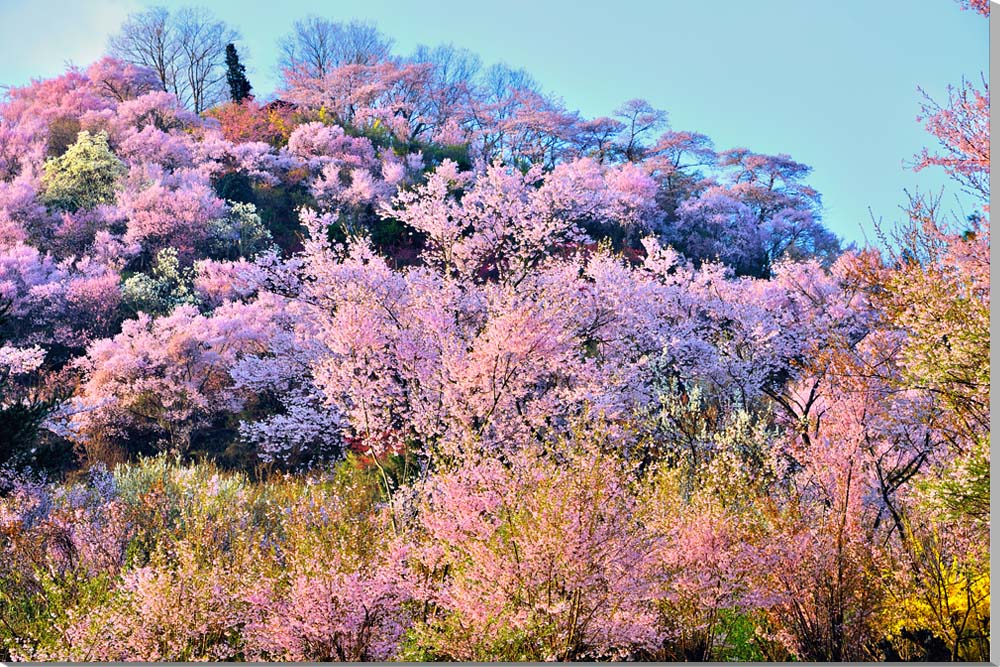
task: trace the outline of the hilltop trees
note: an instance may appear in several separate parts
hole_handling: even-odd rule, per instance
[[[392,41],[380,33],[372,24],[356,21],[344,24],[313,16],[309,16],[294,23],[293,30],[279,41],[281,57],[278,65],[287,72],[295,72],[310,78],[321,79],[339,67],[353,65],[372,66],[389,58]]]
[[[172,93],[187,107],[200,114],[222,99],[225,84],[226,46],[237,38],[237,33],[223,22],[217,20],[206,10],[187,8],[172,13],[163,7],[155,7],[142,12],[131,14],[118,32],[109,41],[109,49],[112,55],[123,61],[148,68],[154,72],[162,90]]]

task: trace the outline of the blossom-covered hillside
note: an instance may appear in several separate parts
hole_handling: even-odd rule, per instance
[[[951,220],[934,197],[913,195],[906,220],[870,248],[846,247],[823,225],[820,194],[809,185],[810,168],[788,156],[717,146],[704,134],[671,127],[667,113],[640,99],[626,101],[608,117],[586,118],[543,92],[530,75],[448,45],[394,56],[388,39],[368,24],[303,19],[282,42],[283,85],[270,100],[255,96],[228,28],[205,12],[152,10],[129,17],[101,61],[9,91],[0,104],[0,660],[970,660],[989,656],[989,86],[964,82],[940,105],[929,98],[921,118],[940,147],[917,155],[916,168],[943,168],[984,206],[968,219]],[[150,34],[171,48],[151,53]]]

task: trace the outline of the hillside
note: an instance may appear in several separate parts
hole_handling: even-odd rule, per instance
[[[528,74],[447,45],[400,58],[372,25],[303,19],[283,41],[283,88],[258,100],[226,26],[206,14],[152,10],[130,17],[100,61],[6,92],[0,116],[0,660],[810,660],[989,659],[989,91],[964,81],[941,106],[929,99],[921,117],[940,149],[916,156],[916,168],[943,169],[984,207],[966,220],[951,220],[936,197],[912,195],[906,222],[869,248],[846,247],[823,225],[820,193],[809,185],[810,168],[790,157],[716,145],[701,132],[671,128],[667,113],[640,99],[627,100],[608,117],[586,118],[543,90]],[[178,39],[172,60],[150,58],[147,40],[152,33]],[[210,56],[194,58],[193,33]]]

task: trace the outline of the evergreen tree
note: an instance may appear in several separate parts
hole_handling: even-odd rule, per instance
[[[245,74],[245,66],[241,64],[234,44],[229,43],[226,48],[227,80],[229,86],[231,99],[235,102],[238,103],[251,96],[251,91],[252,87]]]

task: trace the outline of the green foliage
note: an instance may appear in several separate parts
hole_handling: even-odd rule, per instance
[[[317,203],[304,182],[273,186],[267,185],[256,186],[254,190],[256,204],[259,216],[279,247],[286,252],[300,249],[301,234],[303,230],[297,213],[302,206],[317,208]]]
[[[27,580],[0,570],[0,661],[11,661],[16,656],[23,660],[25,656],[45,656],[49,648],[59,646],[66,630],[72,624],[72,610],[79,608],[86,608],[111,600],[114,581],[105,575],[88,576],[85,572],[74,570],[63,572],[40,567],[35,570],[31,579]]]
[[[137,273],[125,279],[122,288],[122,301],[134,314],[140,312],[157,315],[168,313],[178,306],[184,304],[196,304],[196,298],[191,290],[195,272],[189,267],[181,267],[176,248],[165,248],[157,253],[150,274]]]
[[[353,456],[327,470],[292,477],[258,469],[256,481],[246,474],[222,471],[212,463],[182,464],[179,459],[161,455],[118,466],[99,486],[62,483],[39,506],[26,499],[27,519],[0,522],[0,641],[0,659],[69,660],[108,660],[120,652],[174,660],[197,659],[242,659],[248,593],[263,583],[280,588],[287,585],[288,573],[339,562],[353,571],[385,557],[392,534],[386,522],[387,508],[379,474],[369,461]],[[94,556],[113,555],[112,561],[97,566]],[[390,472],[401,463],[386,461]]]
[[[399,221],[394,218],[379,218],[373,222],[370,228],[370,237],[376,249],[383,251],[396,248],[406,243],[412,236],[412,230]]]
[[[389,149],[398,155],[403,156],[417,152],[421,152],[428,170],[438,167],[445,160],[451,160],[457,164],[460,170],[470,170],[474,167],[471,155],[471,146],[467,144],[452,144],[448,145],[422,141],[414,139],[407,141],[402,140],[392,133],[386,125],[378,124],[372,126],[358,127],[349,123],[338,122],[348,136],[368,138],[376,148]],[[320,117],[320,120],[329,124],[331,120]]]
[[[450,615],[436,623],[433,628],[426,626],[417,626],[408,632],[400,651],[399,660],[407,662],[442,662],[448,660],[448,656],[437,654],[432,647],[444,636],[463,643],[471,649],[470,662],[497,662],[502,663],[537,662],[544,647],[558,642],[559,630],[550,624],[536,623],[520,628],[498,626],[489,637],[479,637],[475,631],[465,626],[461,618]]]
[[[87,131],[82,131],[75,142],[61,155],[45,162],[43,182],[44,190],[42,198],[49,207],[70,211],[93,208],[98,205],[113,202],[118,184],[126,171],[125,165],[115,156],[108,143],[108,136],[103,131],[93,136]]]
[[[718,661],[759,662],[768,659],[760,647],[761,639],[758,634],[758,623],[750,616],[735,610],[721,610],[717,623],[719,627],[717,631],[721,638],[717,644],[713,658]]]
[[[41,425],[59,402],[59,397],[53,396],[44,398],[37,395],[30,395],[18,401],[0,406],[0,465],[9,464],[17,468],[28,467],[53,471],[65,469],[74,462],[71,447],[60,439],[53,437],[44,439],[41,434]],[[0,376],[0,382],[5,381]]]
[[[986,435],[977,439],[972,449],[961,456],[955,458],[945,469],[939,478],[923,481],[922,488],[933,505],[943,510],[946,517],[951,520],[979,522],[985,525],[989,523],[990,501],[990,435]]]
[[[216,194],[221,198],[228,201],[233,202],[256,204],[256,197],[251,180],[245,173],[238,171],[230,171],[216,178],[213,183]]]
[[[0,404],[0,465],[11,463],[18,467],[29,459],[31,450],[37,439],[39,427],[54,406],[52,402],[42,400],[29,396],[9,397]],[[12,382],[6,371],[0,370],[0,388],[10,390]]]
[[[444,145],[431,143],[413,142],[417,144],[416,148],[421,150],[426,164],[430,167],[435,167],[440,164],[445,160],[450,160],[456,163],[460,170],[469,170],[473,168],[469,144],[462,144]]]
[[[210,224],[210,256],[226,259],[251,258],[258,252],[270,245],[272,238],[270,233],[263,224],[254,204],[248,203],[231,202],[230,213],[224,218],[213,220]]]

